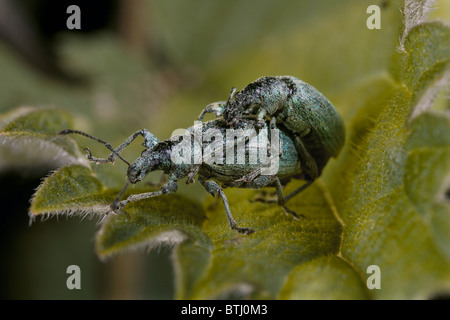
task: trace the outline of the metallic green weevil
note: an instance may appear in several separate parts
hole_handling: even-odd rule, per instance
[[[186,178],[186,183],[193,183],[196,176],[207,192],[222,199],[231,228],[246,235],[254,232],[252,228],[238,226],[231,213],[228,201],[222,187],[246,188],[259,189],[266,187],[275,187],[278,203],[284,211],[298,218],[295,212],[286,207],[286,202],[312,184],[322,171],[329,158],[337,156],[344,143],[345,135],[344,126],[341,118],[329,101],[313,87],[293,77],[266,77],[258,79],[239,92],[233,89],[228,101],[217,102],[207,106],[199,116],[199,120],[203,119],[205,113],[214,112],[218,118],[207,122],[198,121],[182,133],[160,142],[149,130],[143,129],[135,132],[115,149],[107,142],[80,131],[69,129],[64,130],[59,134],[80,134],[105,145],[111,152],[108,158],[95,158],[87,148],[87,159],[98,164],[113,163],[117,157],[128,165],[127,182],[109,208],[109,212],[121,212],[126,205],[131,202],[177,192],[179,180]],[[169,178],[157,191],[129,195],[125,200],[121,199],[130,182],[134,184],[143,180],[151,171],[163,171]],[[119,154],[140,134],[144,138],[142,154],[131,164]],[[302,186],[285,196],[282,189],[292,178],[306,181]]]

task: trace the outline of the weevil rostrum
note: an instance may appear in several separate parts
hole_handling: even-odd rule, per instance
[[[90,161],[98,163],[113,163],[117,157],[128,164],[127,181],[124,187],[110,206],[111,212],[120,212],[129,202],[175,193],[180,179],[186,178],[186,183],[193,183],[196,176],[207,192],[214,196],[219,196],[222,200],[231,228],[243,234],[250,234],[254,232],[252,228],[238,226],[232,215],[223,187],[260,189],[266,187],[275,187],[278,203],[285,212],[297,218],[297,214],[286,206],[287,201],[311,185],[321,173],[330,156],[336,157],[344,143],[344,127],[340,116],[328,100],[312,87],[293,77],[263,77],[254,82],[238,93],[234,88],[228,100],[210,104],[201,113],[198,120],[202,120],[205,114],[211,112],[216,113],[216,119],[205,122],[196,121],[194,125],[181,133],[161,142],[145,128],[134,133],[115,149],[107,142],[80,131],[69,129],[64,130],[59,134],[80,134],[103,144],[112,152],[107,158],[95,158],[87,148],[87,157]],[[157,191],[129,195],[126,199],[120,200],[129,184],[134,184],[143,180],[151,171],[162,170],[169,178]],[[119,154],[140,134],[144,139],[143,145],[145,149],[140,156],[131,164]],[[292,178],[305,180],[305,184],[285,196],[282,189]]]

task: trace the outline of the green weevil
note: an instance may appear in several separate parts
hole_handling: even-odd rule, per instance
[[[272,127],[281,126],[294,134],[294,141],[305,176],[311,183],[320,176],[323,169],[330,157],[337,157],[345,142],[345,128],[342,118],[328,99],[312,86],[292,76],[269,76],[260,78],[246,86],[243,90],[238,92],[234,87],[227,101],[221,101],[210,104],[201,112],[199,119],[203,119],[205,113],[213,113],[224,118],[230,126],[238,127],[243,122],[258,125],[270,121]]]
[[[238,92],[233,88],[228,100],[210,104],[201,113],[198,119],[202,120],[205,113],[214,112],[218,118],[207,122],[199,122],[186,130],[184,135],[177,135],[161,142],[146,129],[138,130],[115,149],[107,142],[80,131],[67,129],[60,134],[80,134],[104,144],[111,152],[108,158],[95,158],[88,148],[87,159],[97,163],[113,163],[117,157],[128,164],[127,183],[110,206],[111,212],[119,212],[130,202],[173,193],[177,191],[179,179],[187,178],[185,183],[193,183],[195,175],[208,193],[222,199],[231,228],[246,235],[254,232],[252,228],[238,227],[233,217],[226,197],[222,187],[250,188],[276,187],[277,203],[287,212],[298,218],[295,212],[286,207],[287,201],[310,186],[320,174],[331,156],[336,157],[344,144],[345,132],[342,119],[330,102],[313,87],[293,77],[262,77]],[[168,175],[168,180],[159,190],[128,196],[125,200],[121,199],[130,182],[134,184],[143,180],[151,171],[161,170]],[[143,145],[145,149],[140,156],[131,164],[119,154],[140,134],[144,137]],[[282,189],[292,178],[306,180],[304,184],[285,197]]]

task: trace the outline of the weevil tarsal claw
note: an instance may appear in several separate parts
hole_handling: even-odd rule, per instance
[[[233,229],[240,233],[245,235],[249,235],[255,232],[254,230],[250,228],[240,227],[234,227]]]
[[[299,218],[296,212],[292,210],[291,210],[285,206],[283,205],[281,205],[282,208],[285,213],[285,214],[289,216],[290,214],[294,219],[295,220],[299,221]]]
[[[112,204],[109,206],[109,210],[106,212],[106,216],[115,215],[119,215],[119,214],[123,215],[123,214],[127,216],[129,219],[130,215],[127,211],[123,209],[123,205],[120,209],[118,205],[116,204]]]
[[[122,210],[122,208],[129,202],[126,200],[122,200],[124,201],[116,202],[116,201],[111,204],[110,207],[112,211],[117,213],[118,212]]]

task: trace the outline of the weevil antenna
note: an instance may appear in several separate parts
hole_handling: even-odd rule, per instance
[[[129,166],[130,166],[130,163],[121,156],[111,145],[111,144],[101,139],[95,137],[84,132],[76,130],[69,129],[65,129],[58,133],[61,134],[72,134],[72,133],[81,135],[98,142],[101,143],[107,147],[112,153]]]
[[[114,211],[117,207],[117,205],[125,192],[128,187],[129,183],[129,181],[128,180],[120,192],[114,200],[110,207]]]
[[[232,87],[227,103],[228,105],[232,99],[233,99],[236,92],[237,92],[237,88],[236,87]]]

